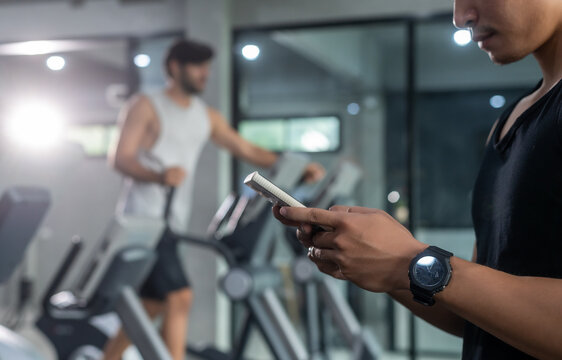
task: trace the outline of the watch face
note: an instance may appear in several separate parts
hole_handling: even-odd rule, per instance
[[[430,287],[438,285],[441,281],[446,275],[446,270],[445,268],[438,259],[432,256],[424,256],[417,261],[413,269],[413,277],[419,284],[423,286]]]

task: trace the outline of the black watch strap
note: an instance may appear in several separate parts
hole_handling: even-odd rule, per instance
[[[425,251],[431,250],[443,256],[448,257],[452,257],[454,254],[450,252],[436,246],[429,246]]]
[[[424,290],[420,288],[419,288],[415,285],[411,284],[410,289],[413,295],[414,300],[422,304],[427,306],[431,306],[435,304],[435,299],[433,298],[433,294],[429,294]]]

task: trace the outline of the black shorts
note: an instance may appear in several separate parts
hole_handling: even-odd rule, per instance
[[[178,290],[185,288],[190,288],[190,282],[186,274],[178,255],[178,241],[167,229],[160,240],[156,249],[157,255],[157,259],[150,273],[143,284],[140,289],[140,295],[142,298],[159,300],[163,301],[169,293]]]

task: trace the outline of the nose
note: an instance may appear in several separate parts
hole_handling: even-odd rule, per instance
[[[454,25],[458,28],[472,28],[477,23],[478,19],[478,13],[473,0],[455,0],[454,5],[454,12],[453,21]]]

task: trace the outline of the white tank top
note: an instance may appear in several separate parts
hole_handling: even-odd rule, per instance
[[[141,151],[138,155],[138,159],[143,166],[157,172],[161,172],[166,168],[180,166],[186,171],[187,175],[183,183],[177,187],[171,209],[170,220],[170,225],[174,231],[186,234],[192,207],[194,177],[197,163],[202,149],[210,135],[210,122],[206,105],[200,98],[193,96],[189,107],[185,108],[174,103],[162,90],[161,91],[147,96],[154,107],[160,123],[160,134],[152,149]],[[159,218],[163,217],[166,196],[164,187],[158,184],[135,181],[131,178],[126,178],[118,208],[124,214]]]

